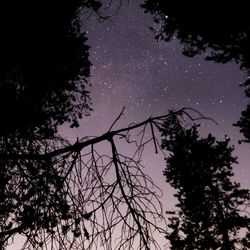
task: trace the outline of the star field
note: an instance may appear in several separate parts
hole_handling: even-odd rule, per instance
[[[113,122],[125,106],[124,114],[115,125],[114,129],[125,127],[132,123],[138,123],[150,117],[166,114],[170,110],[176,110],[186,107],[196,109],[206,117],[212,118],[217,123],[207,120],[200,120],[200,133],[205,136],[210,132],[220,140],[228,136],[235,147],[234,156],[238,157],[239,164],[234,169],[235,179],[241,183],[242,187],[250,188],[250,144],[238,144],[239,140],[243,138],[237,127],[232,125],[239,120],[241,112],[246,106],[248,102],[245,96],[243,87],[239,86],[245,81],[246,75],[235,63],[218,64],[206,61],[202,55],[192,58],[188,58],[182,55],[182,46],[176,38],[167,43],[163,41],[156,41],[153,32],[148,28],[154,24],[152,15],[144,13],[140,5],[143,0],[129,1],[122,1],[122,5],[118,8],[117,1],[106,1],[112,4],[108,9],[104,9],[104,13],[113,17],[106,20],[101,20],[93,14],[86,19],[82,20],[82,31],[86,33],[90,47],[91,75],[88,88],[91,97],[93,110],[90,117],[83,117],[78,128],[71,129],[68,125],[63,125],[60,130],[60,134],[74,143],[78,139],[88,136],[97,136],[107,132]],[[142,165],[146,166],[144,170],[163,191],[163,211],[173,208],[176,200],[173,196],[173,189],[167,184],[162,172],[166,166],[163,154],[156,154],[153,144],[145,148]],[[117,148],[126,155],[133,154],[134,149],[122,144],[117,143]],[[110,149],[100,144],[96,149],[105,152]],[[162,246],[166,244],[166,239],[162,235],[158,242]],[[13,250],[22,243],[11,246],[7,250]],[[24,239],[20,238],[20,242]]]
[[[88,135],[98,135],[104,133],[120,112],[123,106],[126,107],[125,114],[116,126],[124,127],[133,122],[138,122],[148,117],[166,113],[170,109],[178,109],[184,107],[190,107],[195,109],[218,122],[218,125],[208,121],[201,121],[201,134],[212,133],[222,140],[226,134],[231,138],[236,147],[235,153],[239,158],[239,165],[235,169],[235,176],[245,187],[249,187],[250,171],[248,167],[250,145],[237,145],[238,140],[242,138],[237,128],[232,126],[239,118],[241,113],[247,102],[243,90],[239,85],[244,81],[244,72],[240,71],[237,65],[233,63],[228,63],[223,65],[205,61],[203,57],[188,58],[181,55],[181,46],[176,40],[166,43],[161,41],[157,42],[149,28],[153,23],[152,16],[145,14],[139,6],[140,1],[132,1],[128,4],[124,2],[117,14],[112,19],[101,22],[93,15],[83,23],[83,31],[87,31],[89,39],[90,51],[90,59],[93,65],[90,81],[91,85],[90,89],[94,110],[90,118],[83,119],[78,130],[63,132],[73,137],[82,137]],[[147,171],[149,171],[162,188],[166,189],[167,185],[162,174],[165,165],[163,159],[154,155],[154,150],[149,150],[144,158]]]

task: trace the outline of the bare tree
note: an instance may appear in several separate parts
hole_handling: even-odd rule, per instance
[[[13,242],[16,235],[23,235],[27,240],[21,249],[97,249],[148,249],[161,249],[154,238],[155,230],[165,235],[165,224],[160,199],[160,191],[151,178],[143,172],[143,167],[141,163],[144,148],[151,143],[157,153],[161,149],[157,140],[158,129],[162,130],[164,122],[164,129],[170,129],[179,124],[179,118],[198,119],[202,117],[197,113],[199,117],[193,118],[187,113],[187,109],[182,109],[176,112],[171,112],[166,115],[150,118],[138,124],[132,124],[125,128],[113,130],[115,124],[122,114],[122,112],[105,134],[98,137],[87,137],[76,141],[72,146],[66,139],[56,138],[49,140],[18,141],[19,147],[12,147],[14,138],[0,144],[5,148],[0,151],[1,172],[0,193],[0,236],[2,249]],[[119,151],[119,145],[122,142],[128,143],[134,151],[132,155],[126,155]],[[167,121],[169,126],[165,127]]]

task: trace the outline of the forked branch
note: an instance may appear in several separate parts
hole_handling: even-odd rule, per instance
[[[168,130],[171,134],[171,129],[187,120],[195,121],[204,117],[190,109],[182,109],[162,116],[152,117],[140,123],[116,130],[111,130],[122,115],[123,111],[111,126],[109,131],[98,137],[82,139],[71,145],[60,140],[56,143],[53,141],[33,142],[35,150],[29,153],[26,148],[21,155],[9,152],[0,155],[0,160],[5,163],[11,177],[5,188],[10,193],[6,200],[10,208],[5,214],[4,222],[0,232],[0,239],[3,246],[8,245],[9,239],[14,238],[16,234],[24,235],[27,239],[23,249],[109,249],[161,249],[154,237],[156,232],[165,234],[165,224],[160,199],[160,191],[149,176],[144,173],[141,163],[145,146],[151,144],[156,153],[161,150],[159,141],[162,130]],[[131,150],[129,155],[121,153],[117,144],[118,139],[120,144],[130,144]],[[131,131],[133,131],[133,139],[131,140]]]

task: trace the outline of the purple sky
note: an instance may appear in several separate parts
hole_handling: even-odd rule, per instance
[[[231,125],[239,119],[241,111],[246,107],[247,100],[244,95],[243,89],[238,85],[243,82],[246,76],[235,63],[219,64],[205,61],[203,57],[188,58],[181,55],[181,45],[176,41],[168,42],[157,42],[149,28],[153,23],[152,16],[145,14],[139,6],[140,1],[130,1],[130,3],[124,2],[117,15],[110,20],[99,22],[94,15],[83,23],[83,31],[87,31],[89,39],[90,51],[90,57],[92,64],[92,76],[90,80],[92,87],[90,88],[94,111],[91,116],[83,119],[79,128],[73,130],[64,128],[62,132],[66,136],[71,138],[82,137],[89,135],[99,135],[105,133],[125,105],[126,107],[125,114],[119,122],[116,127],[125,127],[132,122],[139,122],[150,116],[164,114],[170,109],[178,109],[184,107],[192,107],[202,112],[205,116],[210,117],[217,121],[219,125],[206,121],[202,122],[201,133],[205,135],[210,132],[216,135],[219,139],[223,139],[225,135],[229,136],[236,148],[235,153],[239,158],[239,164],[235,169],[236,180],[241,182],[243,187],[250,187],[250,171],[248,167],[250,144],[237,145],[241,136],[238,129]],[[164,200],[164,206],[168,208],[173,205],[172,194],[164,179],[162,172],[165,166],[163,157],[154,155],[153,145],[146,150],[145,161],[146,170],[165,192]]]
[[[194,108],[217,121],[219,125],[204,120],[200,132],[205,135],[210,132],[222,139],[226,135],[230,137],[236,148],[235,153],[239,158],[239,164],[235,169],[235,178],[241,182],[243,187],[250,188],[250,170],[248,166],[250,148],[250,144],[237,145],[237,141],[242,138],[237,128],[231,125],[239,119],[241,110],[246,106],[247,101],[239,84],[243,82],[245,77],[244,72],[240,71],[235,63],[228,63],[223,65],[205,61],[203,57],[188,58],[181,55],[181,46],[176,40],[168,43],[155,41],[153,33],[147,28],[153,24],[152,16],[143,13],[143,9],[139,7],[140,1],[132,1],[128,4],[124,2],[116,16],[104,22],[99,22],[94,15],[83,23],[83,31],[87,31],[89,39],[90,51],[90,57],[92,64],[92,75],[90,82],[92,86],[90,90],[94,109],[91,117],[83,118],[79,129],[70,129],[64,126],[61,132],[65,137],[70,138],[74,141],[77,137],[81,138],[90,135],[99,135],[106,132],[124,106],[126,107],[124,115],[119,121],[116,128],[125,127],[132,122],[139,122],[149,117],[164,114],[170,109],[178,109],[185,106]],[[174,203],[172,196],[172,192],[168,186],[162,174],[165,164],[162,155],[155,155],[153,145],[146,148],[144,157],[145,171],[152,176],[153,180],[165,191],[163,199],[164,209],[170,209]],[[124,147],[125,152],[130,150]]]
[[[147,28],[152,25],[153,21],[150,14],[144,14],[143,9],[139,7],[140,0],[128,3],[124,2],[117,15],[110,20],[99,22],[94,15],[83,23],[83,30],[87,31],[89,39],[88,43],[91,47],[90,52],[90,59],[93,65],[90,82],[92,86],[90,88],[93,105],[93,111],[91,117],[83,118],[80,128],[72,130],[64,127],[63,134],[68,137],[74,138],[89,135],[98,135],[104,133],[120,112],[123,106],[126,106],[125,115],[120,121],[118,127],[125,126],[132,122],[139,122],[148,117],[166,113],[170,109],[178,109],[185,106],[194,108],[217,121],[219,125],[206,121],[202,122],[201,133],[205,135],[210,132],[222,139],[226,135],[230,137],[236,148],[235,153],[239,158],[239,166],[235,169],[236,177],[242,181],[243,185],[249,187],[250,172],[247,162],[249,160],[250,144],[237,145],[238,140],[242,138],[237,127],[232,126],[239,118],[242,110],[246,105],[247,101],[242,88],[238,85],[243,82],[246,76],[235,63],[219,64],[205,61],[201,55],[190,59],[181,55],[181,46],[176,40],[168,43],[155,41],[153,33]],[[161,173],[164,166],[157,167]]]

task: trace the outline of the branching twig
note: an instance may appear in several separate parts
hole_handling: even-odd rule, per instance
[[[122,109],[122,110],[118,116],[112,124],[109,129],[108,132],[110,132],[115,124],[121,117],[122,116],[125,109],[125,105]]]
[[[152,142],[156,153],[161,150],[160,145],[160,136],[156,131],[169,130],[181,125],[179,118],[184,116],[189,120],[194,121],[203,117],[200,113],[190,109],[183,109],[160,116],[152,117],[140,123],[131,125],[117,130],[111,130],[123,114],[124,108],[112,124],[109,131],[98,137],[86,137],[72,145],[62,140],[49,140],[34,142],[34,146],[31,151],[21,145],[18,153],[9,146],[6,152],[0,154],[0,161],[6,165],[8,175],[5,189],[8,196],[4,199],[6,210],[4,219],[5,223],[1,224],[0,240],[6,245],[9,238],[19,233],[27,237],[26,249],[83,249],[88,250],[102,248],[107,250],[116,249],[161,249],[154,238],[155,231],[165,235],[165,222],[157,188],[150,177],[143,172],[142,160],[144,148]],[[116,139],[129,144],[133,150],[132,156],[125,155],[117,150]],[[98,152],[97,147],[99,143],[111,145],[111,152]],[[198,116],[193,118],[187,111],[197,112]],[[116,245],[113,238],[120,238]],[[26,220],[31,223],[25,224]],[[157,223],[162,220],[162,224]]]

